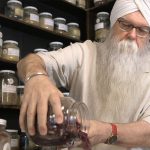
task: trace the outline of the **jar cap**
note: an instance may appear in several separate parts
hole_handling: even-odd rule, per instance
[[[23,8],[26,9],[33,9],[37,11],[38,9],[36,7],[32,6],[27,6]]]
[[[0,119],[0,123],[1,125],[5,125],[6,127],[7,122],[8,121],[4,119]]]
[[[55,42],[50,42],[49,45],[53,45],[57,44],[58,45],[62,45],[63,47],[63,43],[62,42],[54,41]]]
[[[15,71],[11,70],[0,70],[0,73],[11,73],[15,74]]]
[[[1,31],[0,33],[0,37],[1,39],[3,35]]]
[[[19,89],[20,88],[21,89],[22,88],[23,90],[24,86],[25,85],[18,85],[20,86],[15,86]]]
[[[41,48],[38,48],[34,49],[34,52],[40,52],[38,51],[43,52],[48,52],[48,50],[46,49]]]
[[[17,45],[18,45],[18,42],[13,40],[6,40],[2,43],[6,44],[4,43],[13,43]]]
[[[43,15],[47,15],[52,17],[52,14],[48,12],[43,12],[39,14],[40,16]]]
[[[12,129],[7,129],[6,131],[10,133],[18,133],[18,130]]]
[[[66,21],[66,19],[61,17],[56,17],[58,18],[54,18],[54,22],[55,21],[59,20]]]
[[[79,27],[79,24],[74,22],[71,22],[66,25],[70,26],[74,25],[78,27]]]
[[[97,16],[102,15],[109,15],[109,13],[107,12],[99,12],[98,11]]]
[[[7,3],[7,4],[12,3],[17,3],[21,5],[22,5],[22,2],[17,0],[9,0]]]

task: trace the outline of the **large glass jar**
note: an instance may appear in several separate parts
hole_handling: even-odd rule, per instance
[[[83,8],[87,7],[86,6],[86,1],[84,0],[77,0],[77,6]]]
[[[106,4],[108,0],[94,0],[94,5],[97,6]]]
[[[3,42],[2,57],[2,59],[10,61],[17,62],[19,61],[20,54],[20,50],[18,46],[18,42],[16,41],[11,40],[7,40]]]
[[[64,119],[62,124],[57,124],[55,121],[55,116],[53,112],[52,107],[49,105],[48,113],[47,118],[47,125],[48,131],[47,135],[43,136],[40,135],[37,126],[37,121],[36,124],[36,133],[33,137],[32,135],[31,138],[34,142],[35,143],[41,146],[58,146],[67,147],[72,145],[75,141],[80,139],[80,137],[82,141],[82,136],[87,137],[87,135],[89,128],[89,118],[88,109],[86,105],[84,103],[75,101],[75,100],[70,97],[62,97],[61,99],[61,103],[62,107],[61,108],[64,115]]]
[[[15,71],[11,70],[0,70],[0,105],[17,105],[17,97],[16,86],[18,85],[18,81],[16,75],[15,76]]]
[[[77,23],[72,22],[67,24],[68,26],[68,35],[74,38],[79,39],[80,39],[80,31],[79,24]]]
[[[22,20],[23,18],[23,11],[22,2],[17,0],[10,0],[7,2],[7,6],[5,8],[5,15],[9,17]]]
[[[10,134],[11,138],[11,150],[19,150],[19,139],[18,130],[10,129],[5,130]]]
[[[3,36],[2,32],[0,32],[0,59],[2,55],[2,48],[3,42],[2,38]]]
[[[55,31],[62,34],[66,34],[68,31],[68,26],[66,24],[66,19],[65,18],[57,17],[58,18],[54,18],[54,27]]]
[[[75,5],[76,5],[76,0],[64,0],[66,1]]]
[[[28,23],[36,25],[39,25],[39,18],[38,9],[36,7],[30,6],[26,6],[28,7],[24,7],[24,15],[23,20]]]
[[[0,119],[0,149],[3,150],[11,150],[11,145],[10,147],[11,143],[11,138],[9,134],[6,130],[7,121],[4,119]]]
[[[49,49],[50,51],[54,51],[59,49],[63,47],[63,43],[62,42],[54,41],[55,42],[50,42],[49,45]]]
[[[49,30],[52,31],[54,30],[54,20],[52,18],[52,14],[47,12],[43,12],[39,14],[39,22],[41,27]]]

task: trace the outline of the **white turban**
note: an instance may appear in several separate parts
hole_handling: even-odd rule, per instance
[[[150,0],[116,0],[116,1],[111,12],[110,18],[111,26],[112,27],[114,25],[118,18],[123,17],[123,16],[128,14],[139,10],[146,20],[148,23],[150,27]]]

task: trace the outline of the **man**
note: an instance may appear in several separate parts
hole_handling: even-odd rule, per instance
[[[20,113],[20,125],[21,129],[25,129],[24,120],[27,113],[27,124],[28,130],[31,135],[35,134],[34,126],[35,116],[36,112],[38,115],[38,121],[40,132],[43,136],[47,133],[46,122],[46,116],[48,103],[51,104],[55,113],[57,122],[61,123],[63,119],[63,116],[61,111],[60,98],[63,94],[55,87],[64,86],[70,91],[70,96],[77,100],[83,101],[89,108],[89,110],[93,117],[90,123],[90,129],[88,134],[93,150],[107,150],[150,149],[150,122],[150,46],[149,42],[150,32],[150,0],[117,0],[112,10],[110,18],[112,27],[108,39],[102,44],[90,41],[86,41],[83,43],[75,43],[63,49],[47,53],[39,53],[37,56],[32,54],[21,60],[18,64],[18,72],[20,77],[25,83],[25,89],[24,98]]]

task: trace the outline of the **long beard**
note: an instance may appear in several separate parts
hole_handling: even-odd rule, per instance
[[[116,36],[113,40],[110,33],[110,36],[105,43],[101,45],[98,52],[97,65],[97,81],[98,85],[97,88],[98,92],[98,96],[101,102],[100,105],[99,110],[97,110],[97,115],[100,119],[100,120],[113,122],[120,121],[124,123],[133,120],[135,114],[139,106],[142,102],[143,93],[146,88],[147,84],[145,84],[147,79],[145,76],[145,72],[150,71],[150,59],[149,44],[145,42],[145,46],[143,48],[139,49],[136,43],[130,39],[119,41]]]

